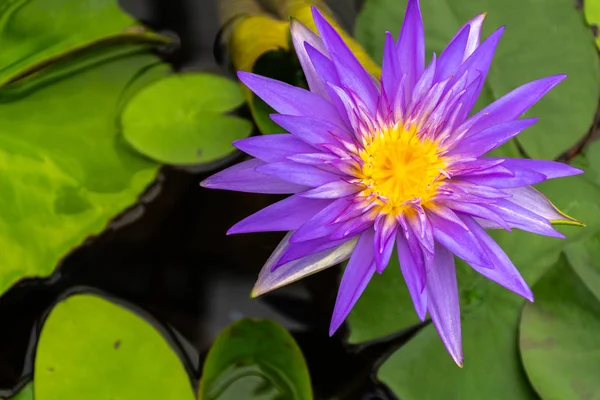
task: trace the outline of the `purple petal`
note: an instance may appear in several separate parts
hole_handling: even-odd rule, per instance
[[[389,215],[387,216],[381,216],[375,223],[374,251],[376,264],[376,269],[378,273],[382,273],[388,265],[394,246],[396,234],[398,226],[395,219]]]
[[[470,158],[471,157],[478,157],[500,146],[517,135],[521,132],[537,122],[538,118],[531,118],[505,122],[488,128],[474,135],[466,137],[456,144],[456,145],[448,154],[449,156]]]
[[[313,147],[289,134],[271,134],[267,135],[255,136],[239,140],[233,142],[234,146],[244,152],[263,161],[268,162],[285,161],[287,157],[299,153],[306,153],[315,151]]]
[[[417,263],[407,243],[407,240],[400,231],[396,236],[396,241],[400,266],[403,275],[413,302],[417,314],[421,321],[424,321],[427,313],[427,291],[424,287],[422,291],[422,282],[425,282],[425,265],[422,263]]]
[[[456,72],[456,76],[462,76],[463,73],[468,72],[467,84],[474,82],[477,78],[478,82],[473,94],[463,100],[463,106],[468,113],[471,110],[483,86],[498,43],[505,28],[501,27],[494,32],[479,46],[475,50],[463,63]]]
[[[468,182],[457,180],[453,180],[451,184],[447,182],[441,187],[444,189],[449,189],[453,191],[458,195],[462,192],[466,193],[473,196],[479,197],[483,199],[492,200],[500,199],[509,197],[511,195],[502,190],[499,190],[489,186],[476,185]],[[457,196],[456,200],[461,201],[459,196]]]
[[[425,249],[431,253],[433,253],[434,249],[433,228],[426,213],[422,210],[418,210],[420,211],[406,216],[406,221],[414,233],[416,237],[421,245]]]
[[[325,167],[330,163],[340,161],[339,156],[327,153],[297,153],[286,157],[285,160],[289,160],[301,164],[311,165]]]
[[[337,264],[346,260],[352,253],[358,239],[352,239],[334,248],[328,249],[288,263],[272,271],[272,267],[279,259],[283,253],[289,246],[288,239],[294,233],[290,231],[278,246],[261,270],[257,281],[250,296],[255,297],[296,281]]]
[[[329,332],[331,337],[341,325],[364,290],[375,272],[375,263],[373,249],[374,231],[370,229],[361,234],[348,264],[344,272],[340,285],[334,309]]]
[[[488,207],[497,214],[512,227],[526,231],[553,237],[564,238],[564,235],[554,229],[549,221],[535,213],[530,207],[516,199],[512,198],[509,200],[500,200],[492,204],[489,204]],[[540,207],[533,204],[533,207]]]
[[[256,171],[268,175],[296,184],[312,187],[316,187],[335,181],[340,180],[341,176],[318,168],[310,165],[299,164],[292,161],[286,161],[267,164],[256,168]]]
[[[533,301],[533,293],[518,271],[508,257],[500,247],[485,231],[481,226],[471,218],[462,216],[464,222],[477,237],[488,254],[494,265],[494,269],[480,268],[476,265],[472,267],[479,273],[512,291],[522,296],[529,301]]]
[[[235,234],[253,232],[278,231],[286,231],[295,230],[299,228],[307,221],[324,208],[330,204],[330,200],[312,199],[308,199],[294,195],[275,203],[255,213],[239,222],[229,229],[228,234]]]
[[[472,135],[494,125],[513,120],[520,116],[539,100],[551,89],[564,79],[567,75],[556,75],[537,80],[523,85],[507,94],[486,107],[472,117],[466,123],[471,124],[470,131]]]
[[[450,251],[459,257],[471,264],[475,264],[484,268],[489,268],[493,267],[487,255],[472,232],[460,225],[454,222],[445,219],[435,214],[429,212],[429,218],[433,226],[435,239]]]
[[[321,35],[322,39],[330,54],[338,71],[339,76],[343,84],[356,91],[366,103],[374,115],[379,92],[371,76],[360,63],[352,51],[348,47],[338,33],[323,16],[317,7],[313,6],[312,11],[315,23]]]
[[[356,193],[363,189],[359,186],[342,181],[334,181],[318,187],[301,192],[297,193],[298,195],[303,197],[314,198],[333,199],[345,197]]]
[[[331,103],[322,97],[309,91],[273,79],[242,71],[238,71],[238,78],[258,96],[279,113],[300,116],[306,116],[326,120],[338,125],[342,124],[336,109]]]
[[[332,61],[321,53],[308,44],[306,44],[306,50],[313,65],[324,85],[330,100],[337,110],[340,117],[343,122],[343,126],[351,126],[350,121],[347,115],[344,104],[337,93],[330,85],[341,86],[341,81],[336,67]]]
[[[413,113],[417,114],[415,110],[426,101],[423,99],[430,91],[433,85],[436,67],[436,54],[434,53],[431,61],[429,65],[424,72],[417,81],[413,90],[412,95]]]
[[[333,61],[322,53],[309,44],[305,44],[305,49],[310,60],[326,90],[329,96],[331,96],[331,92],[326,83],[332,83],[336,85],[340,85],[341,81]]]
[[[305,43],[307,43],[323,54],[328,54],[325,46],[320,37],[300,22],[296,20],[292,20],[291,25],[291,34],[295,50],[311,91],[327,99],[328,97],[326,88],[321,78],[315,69],[305,49]]]
[[[295,116],[289,115],[273,114],[271,117],[273,121],[299,139],[318,148],[319,145],[326,143],[333,145],[339,144],[333,135],[348,137],[349,135],[346,131],[339,126],[327,121],[313,118]]]
[[[564,177],[581,174],[585,171],[566,164],[552,161],[514,158],[505,158],[502,164],[504,167],[514,172],[521,170],[530,170],[544,175],[548,179]]]
[[[334,219],[352,203],[351,200],[343,198],[331,202],[330,204],[318,213],[311,217],[305,224],[300,227],[290,239],[291,242],[300,242],[318,238],[329,235],[340,226],[337,224],[333,224]]]
[[[428,309],[430,315],[433,323],[443,343],[457,365],[462,366],[463,362],[460,311],[456,273],[453,255],[443,247],[438,244],[435,249],[433,264],[428,270],[427,277]]]
[[[511,232],[511,226],[505,221],[497,214],[492,211],[484,205],[475,204],[471,203],[470,204],[453,201],[446,201],[445,204],[450,208],[459,213],[468,215],[488,220],[493,222],[499,226]]]
[[[405,86],[406,93],[410,94],[419,78],[423,73],[425,66],[425,40],[423,23],[419,4],[419,0],[409,0],[403,24],[397,46],[398,57],[400,62],[400,71],[406,75]]]
[[[468,24],[462,27],[455,37],[450,42],[440,55],[435,77],[435,81],[441,81],[451,76],[455,75],[459,67],[463,63],[466,48],[470,33],[470,27]]]
[[[463,180],[478,185],[491,186],[500,189],[522,187],[542,182],[547,179],[545,175],[533,171],[525,170],[517,170],[509,175],[502,173],[496,173],[492,172],[487,174],[469,175],[465,175],[458,177],[459,180]]]
[[[323,237],[298,243],[292,243],[291,236],[289,240],[289,245],[279,260],[273,265],[272,270],[274,270],[288,263],[320,252],[329,249],[336,247],[348,241],[350,239],[336,240],[332,240]]]
[[[337,54],[333,54],[332,57],[342,85],[346,90],[351,91],[358,97],[364,101],[371,116],[376,116],[377,102],[379,98],[379,93],[371,78],[367,80],[363,80],[349,66],[345,64],[343,60],[338,57]]]
[[[568,216],[559,210],[541,193],[532,187],[524,187],[520,188],[508,189],[503,190],[512,196],[509,200],[514,203],[518,204],[522,207],[553,223],[569,223],[579,225],[582,223],[577,220]]]
[[[459,225],[466,229],[466,226],[462,222],[462,221],[456,214],[453,210],[445,205],[438,202],[433,204],[427,205],[427,211],[434,213],[440,217],[446,220],[450,221]],[[430,251],[433,253],[433,245]]]
[[[381,78],[383,90],[388,96],[393,96],[396,94],[402,73],[400,69],[398,55],[396,51],[396,45],[393,37],[390,32],[386,32],[386,38],[384,46],[384,52],[382,64],[382,73]]]
[[[470,26],[469,37],[465,51],[464,60],[465,60],[476,50],[479,45],[482,25],[486,16],[486,13],[481,13],[466,23]]]
[[[206,188],[237,191],[255,193],[282,194],[291,194],[308,189],[308,187],[284,181],[278,178],[266,175],[255,171],[256,167],[265,166],[264,162],[257,159],[252,159],[238,164],[221,171],[215,174],[201,182],[201,186]]]
[[[496,168],[496,167],[503,163],[504,159],[494,158],[479,158],[474,160],[451,162],[450,165],[445,169],[453,176],[480,174],[484,174],[489,172],[494,173],[504,170]]]

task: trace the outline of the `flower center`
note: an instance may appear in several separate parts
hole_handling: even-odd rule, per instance
[[[439,149],[437,143],[431,140],[419,138],[415,129],[406,130],[399,124],[377,132],[365,140],[363,149],[359,151],[359,156],[363,162],[359,174],[359,178],[365,189],[362,194],[366,196],[371,196],[383,207],[382,212],[399,214],[412,203],[424,204],[428,202],[435,196],[437,189],[444,177],[441,172],[446,165],[442,158],[438,155]]]

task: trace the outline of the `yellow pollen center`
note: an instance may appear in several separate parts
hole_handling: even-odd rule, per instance
[[[407,203],[416,201],[420,204],[424,204],[432,200],[444,176],[441,172],[446,166],[444,160],[438,155],[439,149],[435,141],[419,138],[415,129],[406,130],[398,124],[387,129],[374,133],[366,142],[363,149],[359,151],[359,156],[363,162],[358,177],[366,188],[361,194],[366,197],[373,196],[373,200],[382,206],[380,212],[398,214],[410,207]]]

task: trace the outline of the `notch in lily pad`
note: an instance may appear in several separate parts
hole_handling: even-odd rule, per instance
[[[125,107],[121,117],[122,132],[127,141],[139,152],[148,157],[162,163],[174,165],[210,165],[234,152],[231,142],[250,136],[252,129],[251,121],[228,114],[245,102],[239,84],[229,79],[208,73],[187,73],[169,76],[146,87],[130,100]]]

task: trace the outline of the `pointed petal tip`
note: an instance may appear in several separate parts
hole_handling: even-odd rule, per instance
[[[341,325],[342,325],[343,321],[339,321],[336,319],[334,319],[332,318],[330,326],[328,333],[331,338],[337,331]]]
[[[568,77],[568,75],[563,73],[564,74],[558,74],[553,76],[558,82],[556,83],[560,82]]]
[[[454,348],[449,347],[448,344],[444,343],[449,354],[455,363],[459,368],[463,368],[464,362],[464,357],[461,343],[459,342],[460,343],[456,343],[456,347]]]
[[[268,289],[264,287],[261,287],[260,282],[260,278],[255,284],[250,293],[250,299],[254,299],[275,289],[277,288],[272,288]]]
[[[317,19],[326,20],[321,11],[316,5],[312,5],[311,8],[311,12],[315,21],[315,23],[317,23]]]
[[[525,299],[532,303],[534,302],[534,295],[530,288],[528,287],[527,287],[528,291],[527,296],[523,296]]]
[[[207,188],[211,188],[210,183],[210,177],[205,179],[199,183],[200,187]]]

